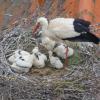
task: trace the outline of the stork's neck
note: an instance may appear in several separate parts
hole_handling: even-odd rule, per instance
[[[48,22],[44,22],[42,25],[42,29],[43,31],[47,30],[48,24]]]

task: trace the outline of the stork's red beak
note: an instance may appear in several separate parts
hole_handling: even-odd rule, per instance
[[[34,27],[32,32],[33,34],[34,37],[36,32],[39,28],[40,26],[40,23],[37,23],[35,27]]]

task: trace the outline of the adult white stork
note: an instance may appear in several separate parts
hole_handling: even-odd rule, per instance
[[[45,17],[41,17],[37,19],[37,23],[34,29],[33,30],[33,34],[34,36],[41,35],[41,34],[36,33],[37,30],[41,25],[42,29],[42,35],[48,36],[49,37],[54,40],[59,41],[66,40],[73,41],[92,42],[96,44],[99,44],[100,40],[100,38],[99,38],[92,33],[90,32],[90,28],[88,27],[92,24],[88,21],[86,21],[82,19],[66,18],[57,18],[53,19],[48,22],[48,21]]]
[[[99,44],[100,40],[100,38],[99,38],[92,33],[90,32],[90,28],[89,28],[91,24],[91,23],[82,19],[68,18],[57,18],[53,19],[48,22],[48,21],[45,17],[41,17],[37,19],[37,22],[35,28],[33,29],[33,33],[34,37],[38,36],[38,37],[43,35],[46,36],[47,36],[52,39],[56,41],[61,42],[66,40],[73,41],[88,42],[92,42],[96,44]],[[40,28],[41,26],[42,30],[41,34],[37,32],[36,32],[38,28]],[[68,47],[66,50],[66,58],[67,60],[68,51]]]

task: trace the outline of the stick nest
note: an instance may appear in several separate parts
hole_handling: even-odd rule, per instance
[[[61,98],[63,94],[65,97],[66,98],[74,98],[76,100],[81,100],[82,97],[87,98],[87,94],[88,96],[92,95],[91,98],[97,91],[99,82],[96,77],[97,73],[95,71],[94,65],[95,67],[99,62],[98,58],[94,55],[94,53],[97,48],[97,46],[93,45],[93,48],[86,46],[88,45],[80,44],[83,45],[85,49],[83,50],[79,48],[77,47],[79,46],[73,46],[74,50],[75,50],[75,54],[73,57],[69,58],[69,65],[65,68],[67,69],[58,70],[50,68],[39,69],[33,68],[32,68],[30,72],[26,74],[19,74],[11,72],[10,67],[10,65],[7,59],[8,57],[12,55],[15,50],[19,48],[30,52],[32,51],[33,47],[37,45],[36,41],[35,40],[32,36],[32,34],[31,29],[24,29],[17,26],[17,27],[12,30],[8,32],[8,30],[4,30],[2,33],[0,41],[0,76],[4,78],[2,79],[1,77],[1,80],[5,79],[5,84],[9,81],[9,84],[7,83],[9,88],[9,93],[8,97],[11,98],[18,98],[16,99],[26,98],[26,95],[29,100],[32,96],[35,98],[34,100],[38,97],[43,98],[43,95],[45,95],[46,99],[47,100],[50,97],[47,97],[46,98],[46,94],[42,92],[45,91],[50,93],[47,95],[52,95],[50,98],[57,96],[60,98]],[[13,93],[11,96],[11,91],[12,89],[16,91],[17,95]],[[25,94],[23,94],[22,90],[26,91],[27,93],[27,94]],[[27,89],[31,91],[29,95],[28,94],[27,90]],[[43,48],[40,48],[42,52],[43,52]],[[40,92],[41,95],[39,96],[38,92]],[[31,89],[32,86],[36,88]],[[20,93],[17,91],[19,88]],[[31,92],[34,91],[35,91],[35,93]],[[91,90],[91,91],[89,90],[90,88]],[[86,92],[87,90],[88,92],[88,93]],[[23,83],[24,81],[24,85]]]

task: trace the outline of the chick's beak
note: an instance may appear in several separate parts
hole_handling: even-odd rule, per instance
[[[33,29],[32,34],[33,32],[33,36],[35,36],[36,32],[40,27],[40,23],[37,23]]]

